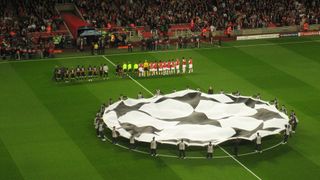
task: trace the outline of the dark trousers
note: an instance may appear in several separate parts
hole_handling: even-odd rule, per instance
[[[98,54],[102,55],[105,54],[105,48],[104,47],[100,47],[98,50]]]
[[[185,150],[179,150],[179,158],[184,158],[185,156]]]
[[[129,149],[135,149],[136,147],[134,143],[130,143]]]
[[[288,141],[289,135],[285,134],[284,137],[284,138],[283,142],[286,143]]]
[[[108,72],[103,72],[101,75],[103,78],[108,77]]]
[[[297,123],[293,123],[292,126],[292,131],[295,131],[297,126]]]
[[[112,138],[112,143],[115,144],[117,143],[117,138],[112,137],[114,138]]]
[[[261,144],[256,144],[256,148],[254,148],[258,151],[261,151]]]
[[[207,153],[207,158],[212,158],[213,157],[213,153]]]
[[[96,130],[96,135],[99,136],[100,134],[98,128]]]
[[[102,131],[98,131],[99,134],[101,138],[104,138],[104,132]]]
[[[156,154],[156,149],[151,149],[151,156],[155,156],[157,153]]]

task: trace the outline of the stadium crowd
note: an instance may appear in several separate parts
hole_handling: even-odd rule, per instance
[[[63,22],[55,9],[55,0],[44,0],[46,1],[38,0],[29,1],[19,0],[14,0],[12,1],[7,0],[1,1],[0,26],[0,54],[2,59],[14,59],[18,60],[23,59],[29,59],[36,56],[41,57],[50,57],[55,44],[55,40],[42,37],[36,37],[29,35],[29,33],[40,32],[45,32],[50,33],[59,30]],[[59,35],[58,38],[63,37]]]
[[[2,11],[0,21],[1,25],[1,35],[11,34],[17,34],[25,37],[28,32],[40,32],[55,31],[59,29],[61,24],[63,23],[56,10],[55,9],[55,0],[44,0],[46,1],[38,0],[28,1],[18,0],[13,1],[6,1],[2,6]]]
[[[78,7],[84,18],[88,23],[98,28],[105,28],[109,29],[113,26],[131,27],[144,26],[144,30],[153,29],[161,30],[158,32],[167,32],[171,24],[188,24],[192,31],[196,31],[211,30],[209,31],[224,30],[228,33],[227,29],[238,30],[245,28],[255,28],[294,25],[302,25],[306,22],[309,24],[318,24],[320,19],[320,0],[208,0],[204,1],[198,0],[152,0],[148,1],[144,0],[97,0],[93,1],[85,0],[35,0],[31,1],[17,0],[4,0],[0,2],[0,30],[1,58],[17,59],[35,57],[29,54],[29,51],[42,57],[51,57],[52,52],[54,47],[58,45],[62,48],[65,41],[65,37],[57,36],[58,41],[42,37],[27,36],[31,32],[54,32],[63,27],[63,21],[59,15],[55,8],[56,3],[72,2]],[[170,42],[168,39],[158,40],[152,37],[151,40],[142,41],[142,48],[149,50],[156,50],[157,45],[163,45],[163,48],[167,48]],[[116,47],[126,41],[126,37],[121,35],[110,37],[109,47]],[[184,47],[186,40],[181,37],[177,44],[179,48]],[[191,44],[194,42],[196,48],[197,36],[189,40]],[[21,53],[26,54],[21,57]]]
[[[98,0],[94,1],[84,0],[76,0],[75,2],[83,14],[88,23],[92,24],[99,28],[108,27],[113,24],[119,26],[148,26],[152,29],[158,28],[163,31],[167,30],[170,24],[190,23],[191,29],[199,31],[204,27],[222,30],[229,26],[233,26],[234,29],[253,28],[276,26],[299,25],[307,20],[309,24],[315,24],[319,23],[320,17],[320,12],[319,8],[320,4],[320,0],[228,0],[209,0],[205,1],[197,0],[152,0],[148,1],[142,0]]]

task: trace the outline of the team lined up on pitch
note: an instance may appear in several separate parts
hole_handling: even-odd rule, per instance
[[[116,68],[116,73],[120,76],[127,75],[131,75],[139,77],[161,76],[174,75],[179,74],[192,73],[193,71],[193,61],[191,57],[187,60],[183,56],[182,61],[178,58],[165,61],[159,60],[161,61],[154,61],[148,62],[150,61],[146,60],[143,62],[133,64],[129,63],[123,63],[122,66],[119,63]]]
[[[130,63],[117,64],[115,72],[117,76],[124,77],[127,75],[130,75],[136,77],[165,76],[189,73],[193,73],[193,61],[191,57],[187,60],[183,57],[181,62],[179,58],[174,59],[166,61],[157,61],[149,62],[147,59],[143,62],[133,64],[129,62]],[[109,68],[106,64],[102,64],[98,66],[94,65],[90,65],[87,67],[78,65],[76,68],[72,67],[71,68],[65,67],[60,67],[56,66],[54,70],[53,79],[57,82],[66,82],[85,81],[85,80],[90,82],[94,80],[101,79],[106,80],[104,79],[109,79]]]
[[[104,80],[109,78],[108,73],[109,69],[107,65],[106,64],[102,64],[99,66],[93,66],[89,65],[88,67],[81,66],[80,68],[79,64],[76,68],[70,67],[72,68],[64,67],[60,67],[56,66],[54,70],[54,80],[58,82],[68,82],[81,81],[88,80],[89,82],[94,80],[95,79],[99,78]]]

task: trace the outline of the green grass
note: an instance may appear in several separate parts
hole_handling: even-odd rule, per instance
[[[179,160],[175,158],[154,158],[115,146],[108,142],[104,143],[97,139],[92,125],[93,118],[100,105],[110,98],[117,99],[121,93],[134,98],[140,90],[146,96],[150,96],[146,91],[130,79],[120,79],[112,75],[110,81],[86,82],[71,84],[57,84],[51,80],[53,66],[58,65],[70,66],[106,63],[112,67],[103,57],[69,58],[77,53],[61,54],[55,59],[34,61],[12,62],[0,62],[0,110],[0,179],[257,179],[231,158],[209,160],[199,159]],[[153,92],[158,88],[167,94],[174,89],[184,89],[188,86],[205,90],[212,84],[217,91],[223,89],[227,92],[238,90],[245,95],[252,95],[259,92],[264,100],[270,100],[276,97],[290,109],[295,109],[300,121],[297,133],[290,139],[289,143],[261,154],[239,157],[238,160],[263,179],[320,179],[320,151],[319,140],[320,114],[318,109],[320,100],[320,44],[318,36],[308,38],[290,38],[270,40],[246,41],[225,43],[222,48],[212,47],[179,51],[151,52],[136,52],[132,54],[109,54],[105,56],[113,62],[120,62],[127,61],[134,62],[146,59],[153,60],[181,57],[193,57],[195,73],[181,76],[136,79],[144,86]],[[241,146],[241,152],[248,152],[253,148],[252,143]],[[160,152],[175,154],[175,151],[162,148]],[[203,155],[203,152],[193,151],[186,155]],[[265,140],[264,146],[275,144],[272,140]],[[217,155],[226,155],[222,150],[217,150]],[[225,146],[226,150],[231,151],[231,147]]]

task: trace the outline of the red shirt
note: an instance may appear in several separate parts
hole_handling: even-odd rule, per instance
[[[176,60],[176,65],[179,65],[180,63],[179,59]]]
[[[186,60],[184,58],[182,61],[183,66],[184,65],[186,65]]]
[[[188,62],[190,66],[192,63],[192,59],[189,59],[189,62]]]

